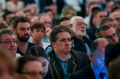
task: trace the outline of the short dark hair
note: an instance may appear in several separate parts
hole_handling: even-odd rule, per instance
[[[111,27],[107,25],[102,25],[104,26],[99,27],[96,32],[96,37],[99,37],[97,38],[103,37],[100,32],[103,31],[110,29]]]
[[[56,42],[58,38],[57,37],[58,33],[64,32],[68,32],[72,37],[71,33],[72,34],[71,30],[70,29],[70,28],[60,25],[59,25],[54,28],[53,29],[50,35],[50,41],[52,42]]]
[[[120,43],[119,42],[117,43],[107,45],[106,49],[105,50],[105,61],[107,68],[109,63],[109,62],[113,61],[115,59],[119,56],[120,56]]]
[[[23,71],[25,64],[31,61],[39,61],[37,57],[33,56],[22,56],[24,57],[20,57],[17,59],[14,67],[16,69],[14,69],[16,73],[22,74],[23,72]]]
[[[10,34],[11,35],[15,33],[10,29],[8,28],[4,28],[0,30],[0,37],[4,34]],[[1,42],[2,37],[0,40]]]
[[[107,22],[113,21],[115,20],[109,17],[103,17],[101,20],[100,26],[106,25]]]
[[[90,18],[90,22],[89,22],[92,27],[96,26],[93,24],[93,20],[97,15],[99,12],[104,11],[103,9],[102,11],[102,9],[98,7],[94,7],[92,10],[92,14]]]
[[[33,26],[32,24],[30,28],[32,32],[35,28],[36,29],[39,28],[44,30],[45,33],[45,27],[43,23],[34,23]]]
[[[6,10],[3,15],[2,17],[5,22],[7,20],[7,16],[11,14],[14,14],[14,12],[13,12]]]
[[[17,28],[17,24],[20,22],[26,22],[30,23],[29,19],[27,17],[21,16],[17,16],[13,18],[11,23],[13,28]]]

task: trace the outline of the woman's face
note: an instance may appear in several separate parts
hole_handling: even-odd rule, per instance
[[[0,79],[13,79],[13,75],[12,68],[7,64],[9,63],[4,62],[6,61],[0,60]]]
[[[48,71],[48,68],[49,62],[46,58],[42,57],[37,58],[39,59],[39,60],[42,64],[43,69],[44,71],[43,70],[44,76],[45,77]]]

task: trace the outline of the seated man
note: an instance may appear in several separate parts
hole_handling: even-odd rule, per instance
[[[94,79],[94,75],[92,70],[90,62],[86,54],[79,52],[76,51],[71,49],[72,45],[71,34],[71,30],[67,27],[66,27],[60,25],[53,29],[53,30],[50,35],[50,38],[51,44],[53,48],[53,50],[48,54],[48,58],[50,62],[49,73],[51,77],[52,74],[52,78],[49,79],[66,79],[64,78],[73,79]]]
[[[101,26],[98,30],[97,28],[97,37],[101,38],[99,37],[107,39],[109,42],[110,43],[114,43],[119,42],[118,37],[116,34],[116,32],[114,28],[107,25],[103,25],[105,26]]]
[[[28,52],[29,49],[33,46],[35,46],[35,44],[33,44],[29,42],[28,42],[30,35],[30,22],[28,18],[24,17],[20,16],[22,17],[15,17],[12,21],[12,26],[13,30],[15,33],[17,40],[17,53],[21,55],[21,56],[25,56]]]
[[[86,32],[86,25],[83,18],[79,16],[75,16],[71,18],[72,27],[71,28],[74,34],[72,38],[73,45],[73,49],[77,51],[78,51],[88,54],[90,53],[90,49],[89,48],[91,44],[90,38],[89,40],[87,33]]]
[[[4,28],[0,30],[0,50],[7,51],[9,51],[9,54],[13,57],[17,56],[16,55],[17,47],[17,43],[14,32],[11,30],[7,28]]]
[[[32,25],[31,26],[30,28],[31,32],[31,37],[32,35],[31,39],[32,38],[31,42],[36,45],[39,46],[44,47],[44,43],[42,41],[43,37],[44,39],[45,33],[45,28],[43,24],[41,23],[36,23]]]

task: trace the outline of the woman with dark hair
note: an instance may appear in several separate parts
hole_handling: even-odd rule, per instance
[[[36,46],[33,46],[29,51],[27,55],[30,55],[38,57],[38,60],[42,63],[43,71],[44,69],[43,73],[44,79],[47,79],[46,76],[47,75],[49,62],[45,51],[42,47],[38,46],[40,47]]]

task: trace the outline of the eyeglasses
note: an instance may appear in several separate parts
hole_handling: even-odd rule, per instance
[[[9,44],[13,42],[13,43],[17,43],[17,40],[13,39],[15,40],[5,39],[7,40],[1,41],[0,42],[1,43]]]
[[[36,77],[37,75],[42,76],[44,75],[41,71],[39,72],[24,72],[20,73],[23,74],[28,75],[32,77]]]

